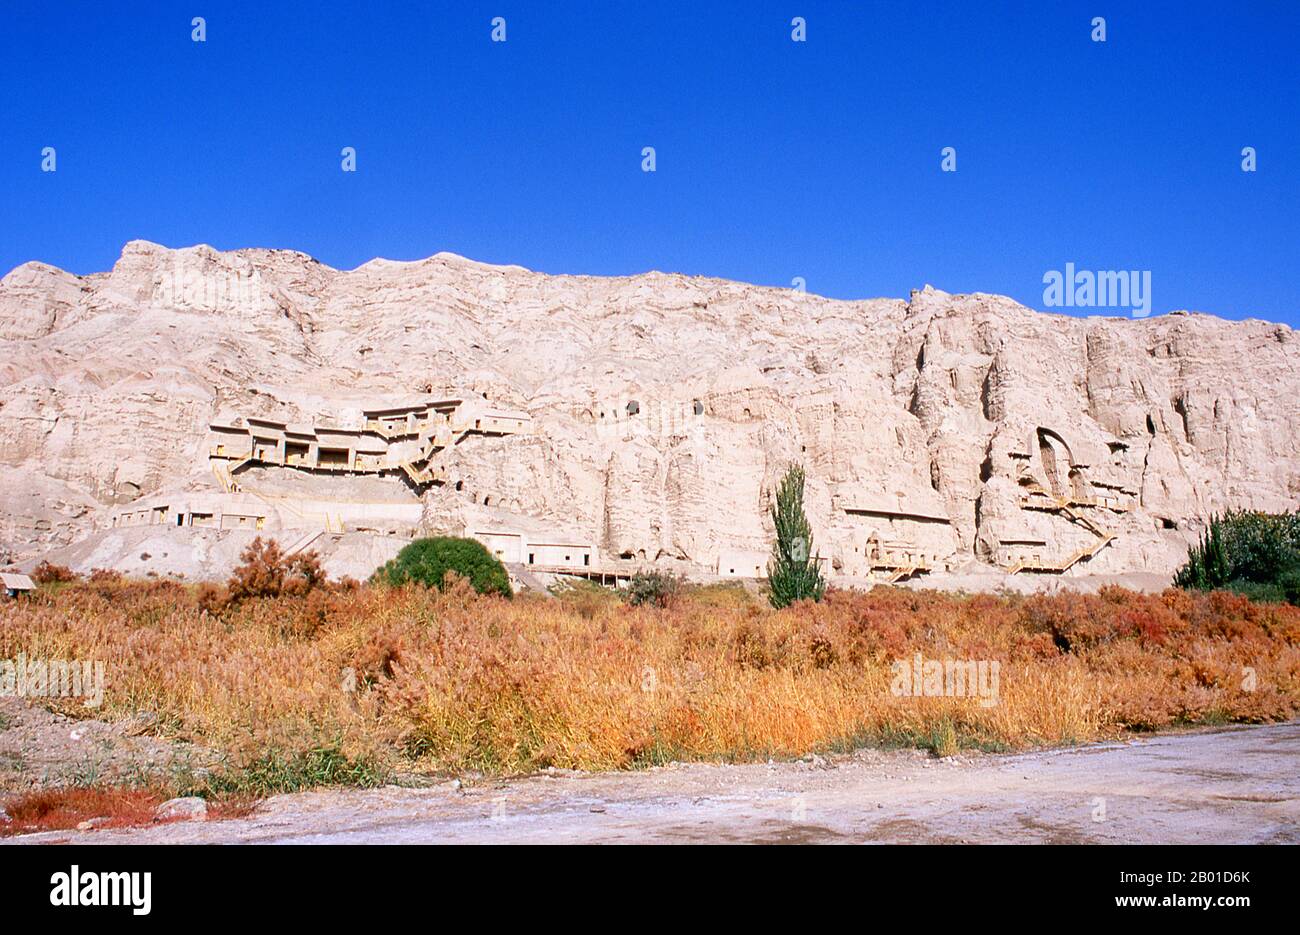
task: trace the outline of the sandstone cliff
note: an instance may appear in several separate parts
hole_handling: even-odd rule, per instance
[[[841,575],[864,575],[891,549],[932,567],[979,561],[1032,573],[1073,562],[1064,573],[1170,572],[1207,515],[1225,508],[1295,509],[1300,498],[1300,343],[1288,326],[1181,313],[1144,320],[1045,316],[997,295],[951,295],[926,287],[905,300],[839,301],[739,283],[658,273],[626,277],[552,276],[440,254],[419,262],[373,261],[345,272],[290,251],[180,249],[132,241],[110,272],[80,276],[28,262],[0,280],[0,546],[15,561],[103,528],[114,508],[161,490],[213,486],[204,438],[208,422],[226,412],[310,421],[378,400],[415,394],[474,394],[533,415],[533,434],[484,440],[453,455],[456,482],[421,494],[425,527],[453,530],[487,522],[564,529],[595,543],[603,556],[717,567],[724,553],[762,553],[769,543],[764,506],[786,463],[798,460],[809,468],[808,504],[819,550]]]

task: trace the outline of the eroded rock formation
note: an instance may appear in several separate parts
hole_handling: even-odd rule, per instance
[[[820,552],[842,576],[983,562],[1026,573],[1171,571],[1208,514],[1229,507],[1293,510],[1300,499],[1300,344],[1288,326],[1181,313],[1142,320],[1048,316],[994,295],[951,295],[926,287],[905,300],[839,301],[740,283],[657,273],[626,277],[551,276],[442,254],[410,264],[379,260],[342,272],[290,251],[182,249],[132,241],[110,272],[79,277],[39,263],[24,264],[0,281],[0,542],[11,560],[23,559],[110,525],[117,510],[161,492],[218,490],[206,444],[208,423],[233,413],[312,424],[399,397],[478,398],[532,415],[532,432],[459,446],[447,454],[447,482],[412,491],[394,477],[391,498],[419,504],[424,528],[439,530],[516,526],[586,538],[607,560],[676,561],[723,573],[767,551],[767,496],[789,461],[808,467],[808,505]],[[316,477],[303,482],[319,497],[357,480]]]

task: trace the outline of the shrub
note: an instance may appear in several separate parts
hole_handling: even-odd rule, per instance
[[[111,599],[121,590],[126,580],[124,576],[116,570],[103,568],[93,568],[86,581],[88,586],[96,592],[107,599]]]
[[[1214,517],[1199,543],[1189,550],[1188,560],[1175,576],[1175,584],[1180,588],[1202,590],[1227,589],[1261,601],[1297,601],[1300,582],[1300,512],[1277,514],[1237,511]]]
[[[229,603],[229,595],[226,588],[211,582],[202,582],[197,587],[195,593],[196,604],[200,610],[211,615],[218,616],[226,609]]]
[[[741,582],[735,581],[717,582],[712,584],[688,586],[684,580],[682,581],[683,593],[688,595],[692,603],[701,606],[724,608],[753,606],[755,602],[754,597]]]
[[[1282,590],[1285,600],[1294,605],[1300,606],[1300,564],[1289,568],[1279,575],[1278,584]]]
[[[1224,589],[1244,596],[1255,602],[1272,603],[1282,603],[1288,600],[1286,593],[1279,583],[1263,583],[1239,579],[1225,584]]]
[[[625,599],[625,595],[591,581],[579,579],[574,581],[560,581],[549,589],[551,594],[563,605],[574,610],[583,620],[593,620],[613,607],[621,604]]]
[[[413,582],[443,590],[448,585],[447,572],[454,572],[468,580],[474,589],[481,594],[495,593],[507,597],[513,596],[508,575],[502,563],[475,539],[449,537],[421,538],[404,547],[397,556],[378,569],[372,579],[393,586]]]
[[[286,557],[275,540],[264,540],[259,536],[241,552],[241,564],[235,568],[227,586],[229,602],[236,603],[247,598],[305,594],[325,582],[326,577],[320,565],[317,553],[312,551]]]
[[[53,564],[48,561],[42,561],[33,571],[31,577],[35,583],[40,584],[71,582],[77,578],[76,574],[66,566]]]
[[[649,605],[661,607],[669,606],[681,590],[681,578],[670,572],[638,570],[632,577],[624,594],[626,602],[633,605]]]

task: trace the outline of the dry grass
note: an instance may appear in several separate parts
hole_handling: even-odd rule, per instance
[[[155,823],[154,813],[166,797],[165,793],[153,789],[122,787],[99,788],[61,787],[34,791],[9,799],[4,806],[12,821],[0,826],[0,837],[47,831],[75,829],[82,822],[93,821],[96,829],[140,826]],[[209,807],[209,819],[216,819],[242,816],[251,810],[252,802],[233,800]]]
[[[1093,596],[1010,597],[878,589],[870,593],[832,592],[824,603],[771,611],[737,589],[685,592],[670,608],[630,607],[607,594],[576,588],[561,599],[479,597],[462,584],[439,594],[416,587],[328,589],[230,604],[172,583],[80,583],[0,607],[0,659],[17,655],[104,660],[109,684],[102,717],[152,710],[168,731],[229,753],[237,792],[260,792],[320,783],[377,781],[391,770],[526,772],[549,766],[605,770],[678,760],[793,756],[867,743],[919,745],[945,754],[960,748],[1009,749],[1090,741],[1133,729],[1292,717],[1300,705],[1300,608],[1259,604],[1228,593],[1141,595],[1115,589]],[[985,708],[971,698],[908,698],[892,694],[890,663],[918,652],[928,659],[994,660],[1000,664],[999,703]]]

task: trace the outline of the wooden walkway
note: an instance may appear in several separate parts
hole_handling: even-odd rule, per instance
[[[1025,485],[1030,494],[1019,499],[1022,508],[1054,512],[1083,527],[1098,538],[1096,542],[1076,550],[1062,560],[1022,559],[1005,568],[1006,574],[1015,574],[1022,571],[1045,573],[1063,573],[1078,563],[1089,560],[1116,538],[1115,534],[1104,530],[1090,519],[1078,512],[1077,507],[1107,508],[1119,512],[1126,512],[1121,508],[1109,507],[1095,501],[1068,496],[1058,497],[1037,483]]]

